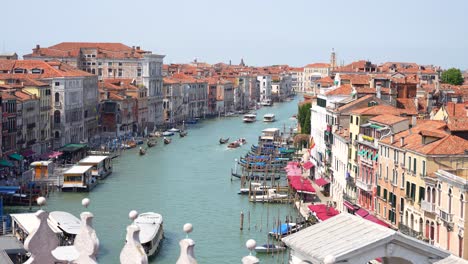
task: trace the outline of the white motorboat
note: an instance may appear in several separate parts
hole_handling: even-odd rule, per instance
[[[68,246],[73,245],[74,239],[79,232],[81,224],[80,220],[76,217],[68,212],[60,211],[53,211],[49,213],[49,222],[58,227],[62,232],[62,244]]]
[[[275,120],[275,114],[269,113],[270,114],[265,114],[263,118],[263,121],[266,122],[274,122]]]
[[[138,226],[140,229],[139,237],[141,245],[142,245],[148,257],[153,255],[159,250],[161,242],[164,237],[163,224],[163,220],[162,215],[152,212],[145,212],[147,213],[142,213],[134,220],[134,224]]]
[[[164,136],[173,136],[174,134],[174,132],[170,131],[166,131],[161,134]]]
[[[251,123],[256,121],[256,115],[254,114],[247,114],[243,116],[243,122],[247,123]]]
[[[255,247],[255,251],[258,253],[271,253],[280,252],[286,249],[286,247],[272,244],[266,244],[259,246]]]
[[[265,195],[259,195],[251,196],[251,200],[257,202],[272,202],[279,201],[288,197],[288,194],[280,194],[276,192],[276,189],[269,189]]]
[[[180,132],[180,129],[174,128],[172,128],[167,131],[171,132]]]
[[[262,185],[261,183],[252,182],[250,186],[252,187],[248,188],[241,188],[238,194],[249,194],[249,190],[252,195],[260,195],[265,194],[270,188],[271,190],[271,186]]]
[[[273,101],[270,99],[265,99],[263,100],[259,103],[263,106],[271,106],[273,105]]]

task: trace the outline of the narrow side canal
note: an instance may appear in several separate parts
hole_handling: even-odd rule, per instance
[[[292,205],[262,204],[250,204],[247,196],[239,196],[239,179],[230,180],[230,169],[234,167],[234,159],[246,154],[252,143],[256,144],[261,130],[268,127],[288,128],[296,123],[290,117],[297,112],[297,99],[290,102],[276,104],[272,107],[265,107],[257,111],[258,122],[250,124],[242,123],[242,116],[201,121],[200,123],[189,127],[187,137],[181,138],[174,136],[171,144],[165,146],[161,140],[143,156],[138,156],[138,149],[128,150],[114,161],[113,173],[89,194],[78,193],[53,193],[48,200],[47,211],[64,210],[78,216],[84,209],[81,205],[81,199],[88,196],[92,200],[89,209],[95,216],[94,224],[101,244],[99,259],[99,263],[118,263],[119,255],[124,243],[126,226],[131,223],[127,216],[130,210],[141,212],[153,211],[163,214],[166,238],[157,257],[151,260],[152,263],[175,263],[179,254],[179,242],[185,235],[182,231],[183,224],[189,222],[193,224],[195,230],[189,235],[196,242],[195,253],[199,263],[240,263],[240,259],[249,253],[245,248],[246,239],[253,238],[259,245],[267,242],[267,234],[273,227],[273,222],[279,217],[284,221],[286,215],[298,215]],[[249,142],[240,148],[232,150],[218,143],[219,137],[229,137],[233,140],[243,136]],[[277,121],[269,124],[261,121],[265,113],[275,113]],[[271,256],[260,257],[264,263],[284,263]],[[240,231],[240,211],[245,213],[244,231]],[[250,231],[248,219],[250,211]]]

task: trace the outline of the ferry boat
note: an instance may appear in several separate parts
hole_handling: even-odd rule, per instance
[[[247,123],[251,123],[256,121],[256,115],[254,114],[247,114],[243,116],[243,122]]]
[[[259,103],[263,106],[271,106],[273,105],[273,101],[270,99],[265,99],[263,100]]]
[[[63,180],[62,191],[89,191],[97,185],[97,179],[92,176],[92,166],[86,165],[76,165],[64,172],[63,176]]]
[[[92,166],[92,172],[91,170],[92,175],[98,179],[103,179],[105,178],[112,173],[112,160],[110,156],[88,156],[77,163],[80,165],[85,165]]]
[[[275,114],[268,113],[270,114],[265,114],[263,118],[263,121],[266,122],[274,122],[275,120]]]
[[[152,256],[159,250],[161,242],[164,237],[163,224],[163,220],[162,215],[157,213],[151,212],[145,212],[147,213],[142,213],[132,222],[140,228],[139,238],[142,245],[148,257]]]
[[[268,189],[266,194],[264,195],[259,195],[251,196],[251,201],[258,202],[271,202],[280,201],[287,198],[288,196],[288,194],[278,194],[276,191],[276,189]]]
[[[173,136],[174,134],[174,132],[170,131],[166,131],[162,133],[162,136],[166,137],[167,136]]]

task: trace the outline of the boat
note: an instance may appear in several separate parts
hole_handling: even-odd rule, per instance
[[[281,177],[281,175],[277,174],[271,175],[273,174],[268,174],[270,175],[249,175],[245,177],[248,179],[253,180],[264,181],[262,180],[271,181],[272,179],[276,180],[279,180]],[[243,175],[235,173],[231,168],[231,176],[241,179]]]
[[[164,144],[166,144],[166,145],[171,143],[171,139],[169,138],[164,137]]]
[[[77,234],[79,233],[81,224],[79,219],[73,215],[67,212],[61,211],[53,211],[49,213],[49,219],[50,223],[56,226],[62,231],[61,238],[61,242],[62,246],[69,246],[73,245],[74,240]]]
[[[278,239],[280,239],[288,235],[297,232],[300,228],[302,226],[295,223],[284,223],[280,225],[280,228],[274,228],[273,230],[269,232],[269,235],[274,237]]]
[[[63,173],[63,180],[62,191],[89,191],[96,186],[98,182],[96,177],[92,176],[92,166],[86,165],[76,165]]]
[[[219,143],[222,144],[224,144],[228,142],[229,141],[229,137],[225,139],[221,138],[219,139]]]
[[[134,220],[133,224],[137,225],[140,228],[139,237],[140,242],[144,249],[148,257],[155,255],[161,247],[161,243],[164,238],[163,221],[162,215],[152,212],[140,213],[137,218]]]
[[[261,101],[260,104],[260,105],[265,106],[271,106],[273,105],[273,101],[270,99],[265,99]]]
[[[275,120],[275,114],[269,113],[270,114],[265,114],[263,118],[263,121],[266,122],[274,122]]]
[[[243,116],[243,122],[248,123],[252,123],[256,121],[256,115],[254,114],[247,114]]]
[[[229,143],[227,147],[230,148],[236,148],[240,147],[240,143],[236,141]]]
[[[247,143],[246,139],[244,138],[240,138],[236,140],[240,145],[243,145]]]
[[[262,195],[257,195],[251,196],[251,201],[258,202],[271,202],[280,201],[284,199],[288,198],[288,194],[280,194],[276,192],[276,189],[268,189],[266,194]]]
[[[145,149],[141,147],[140,147],[139,151],[139,155],[145,155],[146,153],[146,149]]]
[[[162,133],[162,136],[166,137],[169,136],[173,136],[174,134],[174,132],[170,131],[166,131]]]
[[[137,145],[136,141],[132,140],[131,140],[127,142],[127,144],[129,147],[130,148],[135,148]]]
[[[137,145],[141,145],[144,144],[144,140],[142,138],[138,138],[134,140]]]
[[[180,129],[174,128],[172,128],[167,131],[171,132],[180,132]]]
[[[153,140],[148,140],[147,143],[147,147],[151,148],[152,147],[156,146],[157,142]]]
[[[284,251],[286,248],[287,247],[271,244],[263,244],[265,245],[255,247],[255,251],[258,253],[272,253]]]
[[[188,135],[188,132],[184,130],[182,130],[179,132],[179,136],[182,137],[184,137]]]
[[[78,165],[85,165],[92,166],[92,172],[91,170],[92,175],[98,179],[103,179],[105,178],[112,173],[112,160],[111,156],[97,155],[92,155],[83,159],[78,162]]]
[[[264,194],[269,189],[271,189],[271,186],[264,185],[260,183],[254,182],[253,181],[250,185],[250,188],[241,188],[238,194],[249,194],[250,191],[250,194],[259,195]]]
[[[191,120],[187,120],[183,123],[190,124],[197,124],[198,123],[198,119],[189,119]]]

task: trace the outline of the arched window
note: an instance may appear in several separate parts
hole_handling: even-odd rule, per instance
[[[413,230],[414,230],[414,215],[412,214],[411,213],[410,222],[411,220],[410,224],[410,228]]]
[[[60,133],[57,131],[55,131],[55,138],[59,138],[60,137]]]
[[[432,197],[431,195],[432,199],[433,200],[429,201],[435,204],[436,195],[436,191],[435,188],[431,188]]]
[[[54,123],[61,123],[61,114],[59,110],[55,110],[57,111],[54,111]]]
[[[441,190],[442,192],[441,188],[441,184],[439,182],[438,187],[438,205],[440,208],[441,204]]]
[[[58,92],[56,92],[55,95],[55,101],[56,103],[60,102],[60,96]]]
[[[451,214],[452,210],[452,189],[449,189],[448,196],[448,213]]]
[[[428,186],[426,190],[426,201],[430,202],[431,200],[431,188]]]
[[[460,218],[464,218],[464,198],[463,193],[460,197]]]

